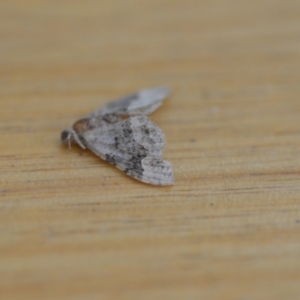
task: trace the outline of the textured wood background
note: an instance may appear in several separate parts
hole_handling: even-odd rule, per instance
[[[181,0],[73,1],[2,0],[0,6],[0,245],[0,299],[223,299],[227,300],[300,299],[300,71],[300,0]],[[76,120],[114,98],[138,89],[165,84],[173,89],[173,94],[151,118],[165,131],[168,142],[163,157],[173,163],[176,179],[174,187],[154,187],[137,182],[87,151],[74,147],[70,150],[60,144],[60,132]]]

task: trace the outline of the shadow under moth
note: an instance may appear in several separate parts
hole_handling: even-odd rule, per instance
[[[170,92],[168,88],[164,87],[156,87],[158,88],[144,89],[116,100],[95,111],[83,118],[75,122],[71,128],[64,130],[61,134],[62,143],[71,146],[71,144],[77,144],[84,149],[88,148],[95,154],[126,173],[128,175],[142,182],[155,185],[171,185],[175,182],[171,163],[162,159],[162,152],[165,145],[165,139],[162,130],[154,123],[150,120],[148,116],[159,107]]]

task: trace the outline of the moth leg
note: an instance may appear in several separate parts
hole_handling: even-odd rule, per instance
[[[67,131],[69,131],[69,134],[67,138],[67,143],[69,147],[70,150],[71,148],[71,143],[75,141],[81,148],[86,149],[85,145],[84,145],[80,139],[79,135],[76,132],[73,128],[71,128]]]

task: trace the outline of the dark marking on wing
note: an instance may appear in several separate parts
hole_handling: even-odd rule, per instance
[[[138,177],[142,178],[144,170],[142,166],[142,159],[143,159],[148,155],[140,155],[136,156],[133,156],[125,162],[122,163],[126,166],[126,169],[123,171],[127,174],[131,176],[136,177],[137,174],[138,176]]]
[[[102,118],[103,121],[109,124],[113,124],[121,120],[120,117],[115,114],[105,114],[107,115],[103,115]]]
[[[131,135],[132,135],[132,131],[133,132],[131,128],[127,127],[126,126],[123,130],[123,135],[126,139],[127,138]]]
[[[117,163],[115,157],[112,155],[106,154],[105,156],[105,160],[111,164],[115,166],[116,166]]]

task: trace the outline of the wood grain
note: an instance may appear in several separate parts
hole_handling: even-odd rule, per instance
[[[98,1],[94,0],[38,1],[34,0],[4,1],[0,5],[0,254],[0,299],[228,299],[232,300],[277,299],[300,299],[300,151],[300,18],[300,4],[298,0],[211,0],[158,0]],[[151,118],[165,131],[168,142],[163,157],[173,163],[176,179],[175,186],[159,188],[139,183],[88,152],[75,147],[70,151],[60,144],[59,133],[77,119],[118,96],[143,88],[168,84],[174,93]]]

